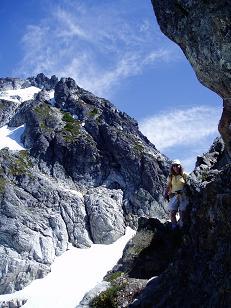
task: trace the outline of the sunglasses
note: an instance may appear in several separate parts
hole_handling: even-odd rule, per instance
[[[180,167],[180,165],[178,164],[173,164],[172,167]]]

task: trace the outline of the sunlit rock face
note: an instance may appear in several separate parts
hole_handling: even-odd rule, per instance
[[[230,1],[224,0],[209,1],[193,0],[152,0],[155,13],[162,32],[179,45],[192,66],[200,82],[207,87],[214,91],[222,97],[224,109],[219,125],[219,130],[224,140],[230,156],[231,154],[231,59],[231,29],[230,25],[231,15],[231,5]]]
[[[69,244],[82,248],[91,246],[92,243],[111,244],[124,234],[126,226],[136,227],[139,216],[154,217],[165,220],[167,216],[163,194],[169,167],[169,160],[157,150],[139,130],[137,122],[126,114],[118,110],[108,100],[100,98],[81,88],[70,78],[47,77],[42,73],[24,80],[13,78],[0,78],[0,126],[9,131],[8,138],[3,147],[3,136],[0,131],[0,194],[0,294],[13,292],[21,289],[31,281],[47,274],[55,257],[65,252]],[[9,146],[9,139],[14,138],[11,129],[23,125],[25,128],[19,139],[25,149],[17,151]]]

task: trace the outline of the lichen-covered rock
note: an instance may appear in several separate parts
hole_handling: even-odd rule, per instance
[[[148,281],[144,279],[140,279],[130,278],[124,273],[120,273],[117,277],[110,278],[110,284],[105,291],[101,292],[100,294],[96,294],[96,296],[90,301],[89,305],[84,307],[93,307],[97,308],[104,307],[110,307],[114,308],[119,307],[127,307],[132,300],[135,294],[139,293],[145,286]],[[81,307],[83,306],[79,306],[79,308]]]

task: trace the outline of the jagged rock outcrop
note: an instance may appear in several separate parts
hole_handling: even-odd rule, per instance
[[[54,75],[49,78],[42,73],[41,73],[34,77],[30,77],[26,80],[29,81],[31,86],[34,86],[42,89],[49,90],[47,91],[54,89],[56,85],[58,82],[58,78]]]
[[[196,162],[194,171],[191,173],[191,177],[194,181],[198,182],[198,181],[206,185],[207,182],[211,181],[212,178],[218,174],[219,170],[223,168],[223,166],[229,164],[229,156],[225,148],[224,142],[223,141],[221,137],[217,137],[214,141],[208,152],[202,155],[198,156]]]
[[[231,60],[230,56],[231,40],[231,31],[230,27],[231,11],[231,5],[230,1],[224,0],[209,1],[193,0],[152,0],[153,5],[158,22],[162,31],[166,35],[180,46],[193,68],[198,78],[202,84],[219,94],[223,100],[223,113],[219,125],[219,130],[225,143],[231,158],[231,133],[230,129],[231,119]]]
[[[1,308],[19,308],[23,306],[28,301],[26,300],[12,300],[8,301],[0,302]]]
[[[18,106],[18,103],[10,101],[5,100],[0,98],[0,120],[1,126],[3,126],[8,123],[11,118],[14,114]]]
[[[33,279],[42,277],[49,272],[51,264],[56,256],[62,254],[70,243],[78,247],[89,247],[93,243],[110,244],[124,234],[126,225],[136,227],[138,216],[155,217],[162,219],[166,218],[165,204],[162,196],[169,163],[167,158],[159,153],[153,145],[139,132],[137,122],[124,113],[117,110],[109,101],[97,97],[81,88],[70,78],[62,78],[59,82],[55,76],[49,78],[41,74],[24,80],[7,78],[5,86],[2,78],[1,83],[2,98],[6,90],[22,90],[34,90],[37,94],[25,95],[26,99],[17,98],[16,107],[9,112],[7,108],[1,110],[4,120],[0,125],[18,126],[25,125],[22,141],[26,149],[16,152],[5,149],[0,150],[0,269],[0,293],[8,293],[20,289]],[[7,106],[15,100],[11,91],[3,102],[3,106]]]
[[[13,78],[7,77],[5,78],[0,78],[0,90],[2,91],[9,90],[13,90],[20,89],[25,87],[29,87],[31,85],[29,81],[28,80],[24,80],[19,78]]]

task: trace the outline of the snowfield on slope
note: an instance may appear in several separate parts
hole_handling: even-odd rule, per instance
[[[33,86],[30,87],[22,89],[10,90],[0,91],[0,99],[3,99],[9,101],[15,102],[21,104],[19,103],[33,99],[35,94],[36,94],[41,91],[41,89]]]
[[[126,244],[134,235],[135,231],[128,227],[126,230],[126,234],[112,244],[108,245],[93,244],[90,248],[82,249],[71,246],[64,254],[56,258],[51,268],[51,271],[45,278],[36,280],[22,290],[12,294],[0,295],[0,302],[17,299],[21,300],[26,298],[27,302],[23,307],[28,308],[75,308],[79,303],[85,294],[98,283],[101,282],[106,273],[113,268],[113,267],[122,255],[123,250]]]
[[[21,141],[21,137],[24,131],[25,127],[25,125],[20,126],[15,128],[16,127],[8,127],[7,125],[0,128],[0,149],[8,147],[10,151],[11,150],[25,150],[25,149]]]

